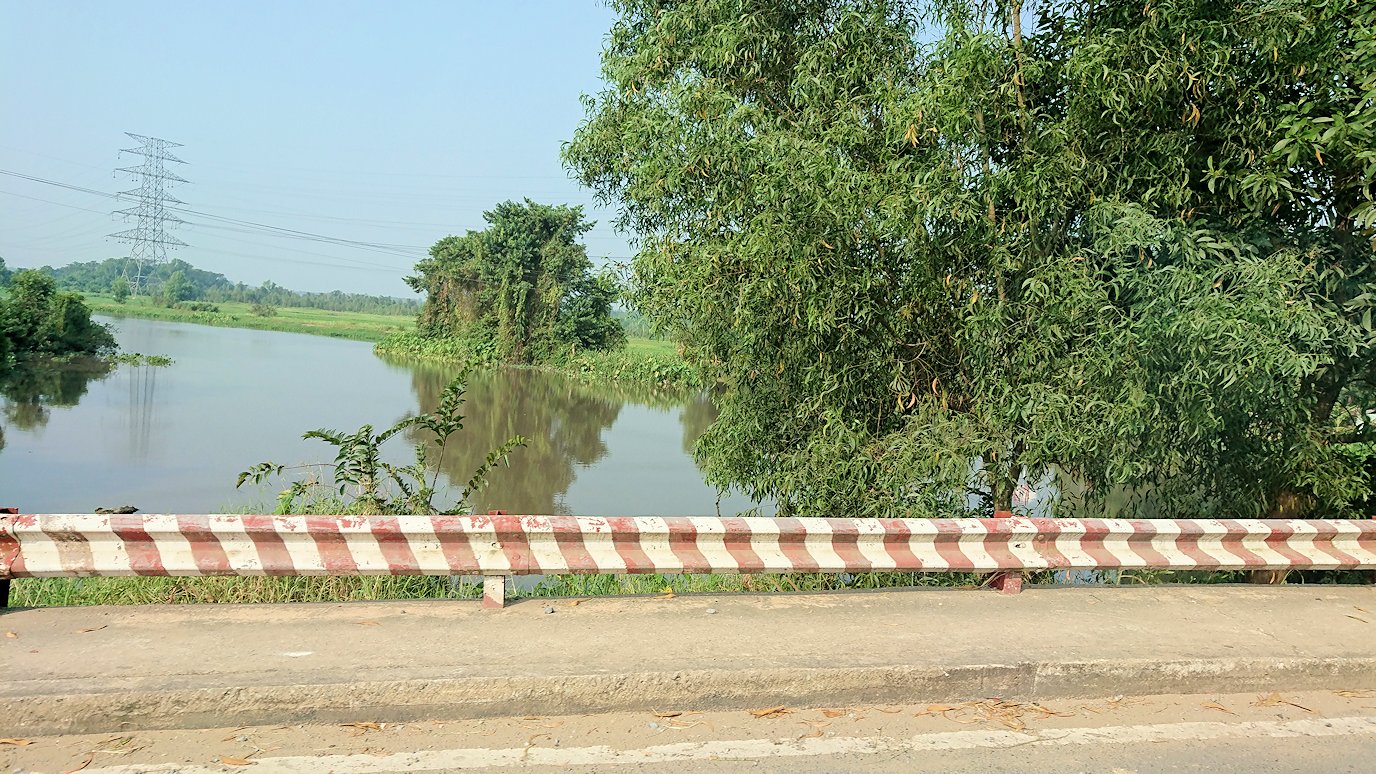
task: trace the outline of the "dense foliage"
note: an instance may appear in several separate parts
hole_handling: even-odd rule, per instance
[[[24,270],[13,274],[4,298],[0,298],[0,369],[11,360],[41,356],[100,355],[115,351],[116,343],[108,328],[91,320],[90,312],[78,293],[58,292],[52,279],[38,271]]]
[[[336,291],[320,293],[289,290],[269,281],[257,287],[232,282],[221,274],[199,269],[178,258],[164,263],[151,266],[145,278],[147,285],[158,298],[167,300],[169,283],[173,284],[174,295],[178,301],[188,301],[264,303],[272,306],[386,314],[409,315],[418,312],[419,304],[415,300]],[[39,270],[52,276],[61,288],[83,292],[119,295],[121,283],[128,292],[126,277],[129,259],[114,258],[96,262],[78,262],[55,268],[45,266]]]
[[[417,274],[406,281],[426,298],[418,323],[424,336],[472,341],[475,353],[514,363],[543,363],[568,356],[579,350],[617,348],[624,343],[625,335],[610,311],[619,289],[610,274],[594,274],[584,246],[576,241],[593,226],[583,219],[581,207],[540,205],[527,199],[524,203],[506,202],[483,214],[490,227],[461,236],[446,236],[431,248],[429,257],[416,264]]]
[[[565,152],[583,182],[624,207],[622,224],[641,238],[633,277],[639,307],[684,344],[690,360],[723,386],[721,418],[699,445],[710,478],[807,513],[943,514],[978,506],[1007,508],[1017,481],[1059,474],[1062,492],[1084,490],[1086,507],[1129,496],[1135,514],[1170,516],[1353,513],[1373,490],[1376,421],[1376,263],[1371,182],[1376,171],[1376,5],[1366,0],[1181,0],[1048,3],[875,0],[622,0],[603,55],[606,90],[588,100],[589,117]]]

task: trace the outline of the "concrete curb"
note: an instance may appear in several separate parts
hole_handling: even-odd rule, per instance
[[[1194,659],[1141,661],[1046,661],[942,667],[902,666],[827,668],[734,669],[525,677],[435,679],[225,687],[172,690],[123,690],[83,694],[43,692],[43,681],[12,682],[0,702],[3,735],[40,735],[310,722],[403,722],[519,715],[664,710],[741,710],[780,704],[811,707],[954,701],[993,697],[1023,701],[1139,694],[1260,692],[1337,689],[1376,689],[1376,657],[1337,658]]]

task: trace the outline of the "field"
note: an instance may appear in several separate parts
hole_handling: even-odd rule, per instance
[[[122,304],[116,303],[109,295],[87,294],[85,298],[93,313],[116,317],[132,317],[218,326],[302,333],[374,342],[396,333],[413,330],[415,318],[408,316],[322,310],[309,308],[277,307],[274,315],[264,316],[252,313],[252,304],[237,302],[222,302],[214,305],[220,310],[216,312],[154,306],[146,297],[134,297]]]

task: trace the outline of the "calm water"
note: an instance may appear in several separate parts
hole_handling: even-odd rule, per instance
[[[0,504],[32,512],[87,512],[99,506],[133,505],[145,512],[212,512],[254,505],[270,509],[284,484],[234,489],[237,473],[265,459],[289,465],[333,460],[334,447],[300,438],[304,431],[321,427],[350,432],[367,422],[379,429],[409,415],[434,409],[455,368],[383,360],[365,343],[294,334],[209,327],[133,319],[111,320],[123,351],[170,355],[176,364],[161,368],[120,366],[106,373],[54,372],[21,375],[4,386],[0,467]],[[527,371],[490,371],[470,377],[464,430],[454,436],[441,464],[441,480],[465,481],[490,449],[516,433],[528,437],[529,445],[513,453],[510,467],[498,467],[476,505],[479,510],[590,515],[705,515],[717,511],[717,492],[703,483],[690,454],[693,444],[715,415],[706,398],[576,383],[555,376]],[[420,434],[392,439],[390,460],[408,463]],[[745,498],[729,496],[721,500],[721,513],[734,514],[751,506]]]

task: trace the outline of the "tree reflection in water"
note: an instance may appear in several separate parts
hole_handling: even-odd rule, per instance
[[[60,363],[44,361],[29,362],[17,365],[0,374],[0,395],[3,399],[3,406],[0,410],[5,426],[21,430],[33,430],[45,426],[50,416],[50,408],[75,406],[86,393],[91,382],[106,379],[115,368],[107,361],[92,358]],[[0,449],[4,444],[3,429],[0,429]]]
[[[708,396],[638,385],[580,382],[561,375],[530,369],[484,369],[471,372],[467,381],[464,429],[454,437],[439,464],[450,481],[463,482],[482,462],[487,452],[517,434],[527,437],[528,445],[511,453],[510,466],[500,465],[490,474],[488,488],[473,499],[476,513],[498,508],[513,513],[548,514],[570,513],[564,499],[580,468],[593,465],[608,453],[603,434],[614,424],[627,402],[665,409],[681,408],[680,421],[684,428],[683,447],[689,450],[716,415]],[[389,357],[388,361],[410,370],[421,413],[435,410],[445,385],[458,374],[458,368]],[[424,431],[413,431],[408,437],[412,444],[425,438]],[[440,455],[430,454],[432,467]]]

